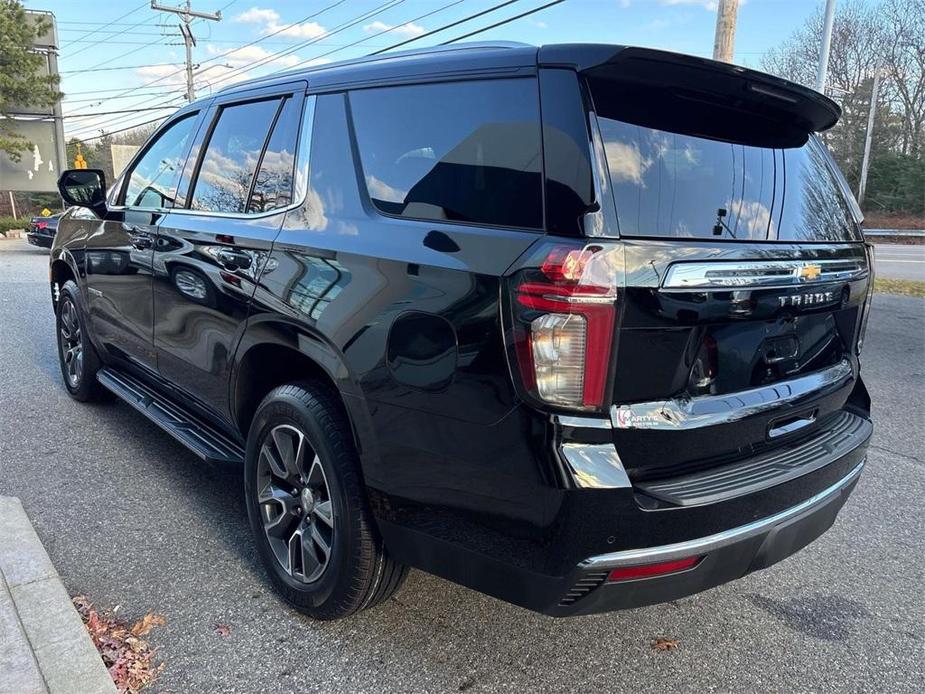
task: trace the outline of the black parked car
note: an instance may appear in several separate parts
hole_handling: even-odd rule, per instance
[[[857,207],[817,133],[834,125],[839,107],[815,91],[743,68],[659,51],[599,45],[474,45],[445,47],[334,64],[241,83],[182,108],[156,132],[108,192],[101,171],[65,171],[59,189],[69,204],[50,261],[64,385],[77,401],[112,391],[213,464],[244,464],[244,492],[257,551],[274,585],[289,602],[316,618],[337,618],[380,603],[397,590],[411,565],[550,616],[583,614],[670,600],[721,584],[790,556],[828,529],[860,476],[872,427],[859,359],[873,285]]]
[[[32,245],[47,248],[51,248],[53,244],[59,221],[63,213],[59,213],[49,216],[34,216],[30,221],[30,227],[27,233],[27,241]]]

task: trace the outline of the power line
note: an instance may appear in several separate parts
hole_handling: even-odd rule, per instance
[[[320,9],[293,23],[280,28],[263,37],[259,38],[244,45],[217,55],[211,58],[204,60],[199,63],[201,65],[208,62],[213,62],[242,49],[255,45],[282,32],[316,17],[344,3],[347,0],[336,0],[336,1]],[[184,68],[181,67],[177,70],[150,81],[144,83],[135,87],[129,88],[121,92],[119,96],[133,92],[148,86],[150,86],[169,78],[182,72]],[[95,68],[90,68],[89,71]]]
[[[148,5],[147,1],[142,3],[142,4],[117,18],[111,22],[107,23],[96,29],[94,29],[88,32],[82,37],[72,40],[71,43],[94,34],[122,19],[123,19],[139,11]]]
[[[390,46],[371,53],[369,55],[377,55],[400,47],[454,27],[495,11],[519,1],[520,0],[506,0],[506,1],[438,28],[416,37],[413,37]]]
[[[118,29],[108,32],[103,36],[97,37],[92,43],[88,43],[74,51],[69,53],[62,54],[62,57],[71,58],[79,54],[97,46],[102,43],[108,43],[110,39],[120,36],[130,30],[144,25],[148,25],[156,22],[157,18],[153,18],[148,18],[136,23],[125,29]],[[78,42],[84,43],[86,37],[79,37],[76,39],[72,39],[68,45]],[[94,31],[99,31],[104,28],[102,27]]]
[[[566,0],[552,0],[552,1],[533,9],[472,32],[457,37],[449,41],[445,42],[440,45],[448,45],[455,42],[484,32],[512,22],[553,6],[563,2]]]
[[[164,120],[168,116],[163,116],[139,123],[113,131],[105,132],[97,136],[85,138],[81,137],[78,135],[71,135],[71,137],[66,139],[78,139],[84,142],[88,142],[117,134],[123,132],[129,131],[137,128]]]
[[[132,69],[136,69],[148,67],[175,66],[180,64],[172,61],[172,63],[159,63],[136,65],[121,66],[105,67],[90,69],[77,70],[59,71],[59,75],[70,74],[74,74],[91,72],[114,71]],[[124,87],[107,90],[95,90],[98,91],[115,91],[124,90]]]
[[[84,118],[99,116],[131,113],[146,112],[156,110],[176,109],[174,105],[168,105],[166,106],[160,106],[131,109],[126,109],[80,114],[63,115],[59,118],[67,119]]]

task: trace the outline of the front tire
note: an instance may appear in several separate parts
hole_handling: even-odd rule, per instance
[[[60,289],[56,309],[56,328],[59,363],[64,383],[71,397],[78,401],[85,402],[101,399],[104,391],[97,380],[97,373],[101,366],[101,362],[97,353],[89,338],[84,317],[79,305],[79,291],[74,281],[68,280]]]
[[[380,603],[397,591],[407,574],[407,568],[390,559],[375,529],[367,503],[357,455],[348,422],[337,395],[323,383],[281,385],[269,393],[258,408],[249,431],[245,463],[245,501],[258,552],[273,584],[285,600],[301,611],[317,619],[338,619]]]

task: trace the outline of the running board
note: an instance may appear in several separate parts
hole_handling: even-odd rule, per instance
[[[103,386],[144,415],[206,462],[225,465],[243,463],[244,451],[239,444],[216,428],[130,375],[110,368],[104,368],[98,372],[97,379]]]

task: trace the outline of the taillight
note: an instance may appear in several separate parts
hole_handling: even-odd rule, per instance
[[[47,228],[47,222],[43,222],[39,221],[41,222],[35,222],[34,225],[35,226],[37,230],[43,230]]]
[[[861,352],[866,334],[868,321],[870,313],[874,289],[875,277],[875,270],[874,266],[875,258],[874,246],[868,243],[866,247],[867,252],[868,272],[868,285],[866,293],[865,301],[862,312],[856,347],[856,351],[859,356]]]
[[[524,386],[534,397],[552,404],[583,409],[600,408],[604,403],[611,361],[616,315],[616,304],[620,263],[612,246],[589,245],[584,247],[555,246],[550,249],[538,268],[525,271],[515,278],[513,300],[515,350]]]

